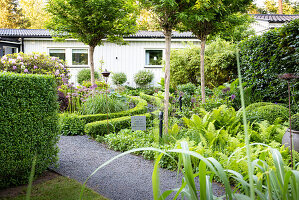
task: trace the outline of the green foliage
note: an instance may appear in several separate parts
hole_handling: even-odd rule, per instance
[[[0,97],[1,101],[0,118],[0,181],[0,188],[6,187],[10,185],[18,185],[27,183],[31,168],[34,155],[37,155],[35,174],[39,175],[50,166],[57,161],[57,154],[58,150],[56,144],[58,141],[58,134],[57,125],[58,121],[57,116],[58,109],[56,84],[53,76],[25,74],[4,73],[0,73]]]
[[[127,98],[123,96],[109,93],[111,94],[107,95],[107,96],[103,93],[88,97],[84,103],[82,105],[79,111],[81,114],[86,115],[105,113],[109,112],[110,113],[118,112],[126,110],[129,108],[127,100]]]
[[[144,87],[153,81],[154,77],[154,76],[153,72],[152,72],[148,70],[142,70],[140,71],[136,74],[134,76],[134,80],[137,85],[141,87]]]
[[[192,95],[194,94],[196,89],[197,89],[195,85],[192,83],[185,83],[187,84],[178,85],[177,88],[179,92],[182,92],[187,95]]]
[[[119,86],[123,84],[127,81],[127,77],[125,73],[124,72],[120,72],[118,73],[113,73],[112,77],[112,81],[115,85]]]
[[[118,118],[110,119],[109,118],[109,123],[107,127],[107,120],[99,121],[92,122],[85,125],[85,133],[95,138],[98,136],[102,136],[106,134],[107,134],[107,129],[108,131],[113,133],[116,132],[116,133],[120,131],[122,129],[126,129],[131,127],[131,116],[127,116]],[[147,113],[142,115],[142,116],[146,116],[147,120],[147,126],[150,126],[152,117],[151,114]]]
[[[58,122],[59,133],[62,135],[83,135],[84,133],[84,126],[85,124],[83,120],[81,119],[75,114],[64,113],[64,114],[59,115],[59,124]]]
[[[153,87],[139,88],[141,87],[136,88],[128,86],[125,86],[125,94],[132,96],[138,96],[141,94],[139,93],[144,93],[150,95],[152,95],[160,89]]]
[[[291,117],[291,128],[294,130],[298,130],[299,132],[299,113],[297,113]]]
[[[258,122],[266,120],[270,123],[273,124],[277,118],[280,118],[283,122],[288,120],[288,110],[286,107],[276,104],[264,102],[259,103],[261,104],[257,103],[253,104],[254,105],[250,105],[244,110],[246,110],[246,114],[248,121],[252,122],[256,121]]]
[[[69,70],[68,68],[63,61],[55,57],[51,57],[47,55],[38,53],[26,54],[25,54],[21,52],[21,53],[10,54],[6,55],[1,58],[0,67],[0,71],[19,73],[26,74],[39,74],[54,75],[58,85],[61,85],[63,82],[62,78],[68,78],[69,76]]]
[[[110,119],[115,118],[132,115],[141,114],[145,113],[147,110],[147,102],[144,100],[137,97],[127,97],[129,98],[133,101],[132,102],[136,104],[136,106],[134,108],[127,110],[115,113],[108,113],[109,120]],[[107,118],[107,114],[94,114],[92,115],[78,115],[79,118],[83,120],[84,120],[85,123],[87,123],[104,120],[105,119]]]
[[[158,108],[158,109],[162,109],[164,106],[163,99],[162,99],[158,97],[153,96],[142,93],[141,92],[139,96],[143,99],[147,101],[147,102],[152,104]]]
[[[122,42],[122,36],[127,36],[131,34],[135,31],[136,16],[134,12],[136,11],[135,4],[133,1],[117,0],[112,0],[108,1],[104,0],[90,1],[80,0],[76,1],[68,0],[50,0],[47,5],[47,10],[51,15],[51,20],[46,27],[56,32],[59,37],[69,37],[75,38],[88,45],[94,47],[102,44],[102,40],[106,38],[110,41],[118,42]],[[68,32],[68,35],[64,34]]]
[[[288,103],[288,95],[287,82],[279,79],[278,75],[286,73],[299,73],[298,62],[299,57],[298,50],[299,49],[298,34],[299,20],[297,19],[283,26],[282,28],[269,31],[259,36],[253,37],[241,43],[240,50],[242,70],[242,74],[244,74],[244,80],[253,88],[253,93],[257,93],[262,96],[262,100],[275,102]],[[299,81],[290,82],[292,95],[291,100],[293,107],[298,108],[299,90]]]
[[[205,73],[207,82],[206,85],[211,88],[222,84],[232,78],[236,73],[236,68],[235,45],[229,42],[223,40],[219,38],[215,39],[217,40],[210,42],[212,43],[207,44],[205,51]],[[186,48],[178,50],[171,51],[171,87],[175,88],[181,84],[192,83],[196,85],[200,84],[200,46],[191,45]]]
[[[84,81],[89,81],[91,80],[91,76],[90,69],[82,69],[84,70],[80,70],[77,75],[77,80],[79,84],[83,84]],[[99,73],[95,71],[94,74],[94,78],[97,79],[99,78]]]

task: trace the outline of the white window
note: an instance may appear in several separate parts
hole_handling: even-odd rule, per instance
[[[163,50],[145,50],[145,65],[148,66],[160,66],[162,65],[163,55]]]
[[[88,49],[72,49],[72,65],[88,65]]]
[[[15,53],[18,53],[18,51],[17,47],[3,46],[3,52],[4,54],[3,55],[11,54]]]
[[[54,57],[58,57],[60,59],[65,61],[66,58],[65,49],[49,49],[49,55]]]

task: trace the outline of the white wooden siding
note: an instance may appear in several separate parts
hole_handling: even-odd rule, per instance
[[[101,67],[100,62],[103,59],[104,63],[102,67],[103,70],[107,69],[108,71],[115,72],[124,72],[127,76],[127,84],[131,86],[136,86],[133,79],[134,75],[139,71],[144,69],[149,70],[153,72],[155,76],[153,83],[155,85],[160,81],[161,77],[164,77],[164,73],[161,68],[151,68],[145,67],[145,49],[165,49],[165,42],[161,39],[153,39],[141,40],[136,39],[132,41],[128,41],[128,45],[119,45],[111,43],[105,42],[103,46],[97,46],[95,49],[94,56],[95,70],[99,72]],[[70,67],[72,77],[71,78],[71,82],[77,82],[76,78],[78,71],[84,68],[88,68],[88,66],[71,66],[71,49],[78,48],[87,48],[89,47],[76,40],[68,40],[64,42],[55,42],[51,39],[43,39],[29,38],[24,40],[24,52],[26,53],[37,52],[49,54],[49,49],[56,48],[64,48],[66,51],[66,59],[67,63]],[[187,44],[181,40],[176,39],[172,41],[171,48],[184,48]],[[198,40],[193,40],[193,43],[198,44]],[[164,52],[163,55],[164,58]]]

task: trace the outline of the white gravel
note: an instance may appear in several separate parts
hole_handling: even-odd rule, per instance
[[[153,169],[153,162],[146,160],[141,156],[127,155],[114,161],[110,164],[101,169],[87,182],[87,186],[102,195],[110,199],[117,200],[148,200],[153,199],[151,178]],[[51,169],[60,174],[71,178],[83,183],[90,174],[98,167],[106,161],[121,153],[108,149],[102,144],[92,140],[87,136],[61,136],[58,146],[60,150],[58,168],[53,168]],[[173,188],[177,188],[181,182],[181,176],[178,181],[176,171],[171,171],[163,169],[160,169],[160,184],[161,192]],[[217,184],[213,184],[214,195],[223,195],[223,188]]]

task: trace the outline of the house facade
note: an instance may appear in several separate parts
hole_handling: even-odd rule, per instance
[[[162,32],[139,31],[138,33],[124,38],[128,45],[119,45],[104,41],[103,45],[95,48],[94,56],[95,70],[99,72],[106,69],[112,72],[124,72],[127,76],[127,85],[135,86],[133,77],[139,70],[149,70],[153,72],[155,76],[153,83],[157,83],[164,76],[163,65],[165,46],[164,36]],[[48,30],[38,29],[0,29],[0,57],[7,54],[22,52],[26,53],[39,52],[65,60],[71,71],[71,77],[70,81],[76,83],[78,72],[83,69],[89,68],[88,46],[74,39],[68,39],[63,42],[58,42],[54,40]],[[299,15],[260,14],[253,15],[256,21],[251,25],[258,35],[263,33],[273,28],[281,27],[284,24],[292,20],[299,18]],[[171,48],[178,49],[186,47],[187,43],[199,44],[200,41],[193,36],[191,32],[182,32],[184,33],[173,32]]]
[[[251,16],[253,16],[255,20],[256,21],[252,23],[252,27],[255,31],[257,35],[259,35],[263,34],[263,33],[275,28],[278,28],[291,21],[299,18],[299,15],[292,15],[274,14],[255,14]]]
[[[113,72],[124,72],[127,76],[127,85],[135,86],[133,78],[136,73],[141,70],[149,70],[153,72],[155,76],[153,83],[157,83],[164,75],[162,62],[164,59],[165,44],[164,35],[160,32],[139,31],[139,32],[123,39],[128,43],[125,45],[118,45],[104,41],[104,45],[95,47],[94,57],[95,69],[97,71],[106,70]],[[63,42],[54,41],[48,30],[37,30],[5,29],[0,29],[0,49],[2,55],[21,51],[25,53],[39,52],[65,60],[71,71],[71,77],[70,81],[76,83],[77,81],[77,73],[83,69],[89,68],[88,46],[74,39],[68,39]],[[199,40],[194,37],[191,32],[186,32],[182,33],[174,32],[172,36],[172,40],[171,49],[178,49],[186,47],[187,43],[199,44]]]

